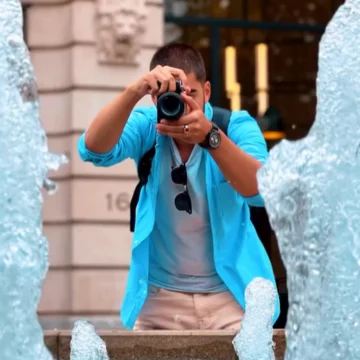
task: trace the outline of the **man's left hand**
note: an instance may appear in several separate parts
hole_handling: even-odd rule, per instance
[[[187,143],[196,144],[202,143],[205,139],[207,134],[211,131],[212,125],[210,121],[206,118],[204,113],[198,103],[192,98],[184,93],[180,94],[190,110],[189,113],[183,116],[179,120],[173,121],[162,120],[156,126],[158,133],[164,135],[187,142]]]

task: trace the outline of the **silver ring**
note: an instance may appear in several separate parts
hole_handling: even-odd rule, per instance
[[[190,132],[190,127],[188,125],[184,125],[183,128],[183,132],[186,134]]]

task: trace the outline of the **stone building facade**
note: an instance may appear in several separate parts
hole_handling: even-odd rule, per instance
[[[163,43],[163,8],[161,0],[24,0],[25,16],[24,31],[35,69],[39,88],[41,109],[41,120],[47,132],[49,148],[53,152],[67,153],[70,163],[52,176],[59,186],[56,195],[46,195],[43,214],[44,230],[50,245],[50,268],[44,286],[38,313],[44,317],[61,316],[118,316],[126,282],[131,252],[131,237],[128,224],[129,214],[129,202],[137,179],[135,167],[130,160],[112,168],[97,168],[80,160],[77,151],[77,141],[79,136],[89,124],[101,107],[124,90],[125,86],[147,71],[150,58],[155,50]],[[145,98],[141,104],[150,103],[150,98]]]

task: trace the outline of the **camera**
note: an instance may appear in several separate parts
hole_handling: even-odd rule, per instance
[[[178,120],[184,113],[185,109],[185,104],[183,100],[180,95],[184,91],[181,80],[176,80],[176,88],[175,92],[168,91],[158,96],[157,101],[157,105],[158,123],[162,118],[167,120],[172,121]],[[161,86],[161,83],[158,83],[159,87]]]

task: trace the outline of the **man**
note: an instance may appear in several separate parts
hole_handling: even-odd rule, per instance
[[[202,57],[197,50],[185,44],[171,44],[160,48],[154,55],[150,64],[150,72],[140,78],[100,111],[87,130],[79,139],[79,154],[84,161],[90,161],[97,166],[110,166],[131,157],[137,163],[156,142],[156,151],[147,185],[142,190],[136,212],[136,224],[133,240],[132,257],[126,294],[121,311],[121,318],[126,327],[140,330],[153,329],[184,330],[189,329],[239,329],[244,312],[244,292],[247,285],[257,276],[275,281],[270,261],[249,218],[249,206],[263,206],[263,201],[258,193],[256,173],[267,157],[266,145],[256,121],[245,111],[237,111],[232,113],[226,135],[211,124],[213,110],[209,102],[211,91]],[[155,104],[160,93],[176,90],[176,79],[182,81],[185,92],[181,95],[186,105],[186,112],[178,121],[157,120],[157,110],[155,106],[134,108],[139,100],[150,93]],[[176,199],[179,195],[188,198],[187,207],[179,207]],[[216,144],[209,144],[209,134],[214,134],[221,140]],[[278,317],[279,309],[278,303],[274,320]],[[185,180],[178,179],[179,170]]]

